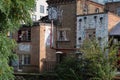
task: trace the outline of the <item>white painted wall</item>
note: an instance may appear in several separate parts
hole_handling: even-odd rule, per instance
[[[108,18],[107,14],[93,14],[93,15],[79,16],[77,18],[77,29],[76,33],[77,31],[76,36],[77,36],[76,40],[77,44],[76,44],[78,48],[79,48],[81,44],[82,44],[86,37],[86,29],[91,29],[95,28],[96,34],[95,32],[96,38],[97,40],[99,36],[100,37],[101,37],[103,41],[101,41],[103,42],[99,44],[103,45],[105,42],[106,44],[106,42],[108,39],[108,24],[107,24],[108,22]],[[100,22],[100,18],[103,17],[103,20],[101,24]],[[95,22],[94,16],[96,16],[96,20]],[[86,17],[86,24],[84,18]],[[81,36],[81,41],[79,41],[79,39]],[[82,20],[80,23],[80,18]]]
[[[36,20],[39,20],[40,18],[40,16],[46,16],[48,13],[47,9],[48,5],[47,6],[46,0],[35,0],[36,2],[36,11],[34,11],[31,15],[32,18],[32,15],[36,15]],[[40,13],[40,5],[43,5],[44,7],[44,13]]]

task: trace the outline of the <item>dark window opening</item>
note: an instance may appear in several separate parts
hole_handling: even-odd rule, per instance
[[[97,16],[94,16],[94,21],[97,22]]]
[[[18,33],[18,41],[30,41],[31,39],[31,30],[25,29],[27,30],[19,30]]]
[[[103,17],[100,17],[100,22],[102,25],[103,21]]]
[[[86,29],[86,39],[94,39],[96,37],[96,33],[95,29]]]
[[[87,17],[84,17],[84,21],[86,24],[87,18]]]
[[[99,13],[99,8],[96,8],[95,11],[95,13]]]

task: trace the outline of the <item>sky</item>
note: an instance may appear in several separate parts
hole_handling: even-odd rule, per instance
[[[119,1],[120,1],[120,0],[91,0],[102,4],[104,4],[106,2],[110,2],[115,1],[113,2]]]

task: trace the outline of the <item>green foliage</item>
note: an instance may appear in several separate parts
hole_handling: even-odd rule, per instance
[[[82,52],[82,59],[81,57],[78,61],[78,58],[74,57],[71,58],[70,56],[68,59],[68,57],[61,63],[56,67],[56,73],[57,73],[60,80],[112,80],[115,75],[116,70],[116,66],[117,58],[116,54],[118,50],[117,46],[115,45],[109,46],[109,43],[108,45],[103,47],[103,46],[101,47],[97,42],[99,41],[93,41],[95,40],[91,41],[88,40],[84,42],[82,47],[80,48],[80,52]]]
[[[98,41],[93,41],[95,40],[91,41],[87,40],[88,41],[85,41],[81,49],[81,50],[84,54],[83,56],[85,60],[88,60],[87,67],[88,72],[91,77],[92,80],[112,80],[112,79],[115,75],[116,70],[117,66],[116,68],[117,59],[117,55],[116,57],[118,49],[117,47],[119,46],[116,46],[116,44],[111,45],[111,47],[109,44],[112,42],[108,43],[108,45],[100,47],[98,42],[97,44]]]
[[[34,9],[32,9],[34,6],[34,1],[36,0],[0,0],[0,17],[1,15],[0,20],[0,80],[12,80],[14,79],[13,72],[12,66],[11,68],[8,64],[9,60],[9,57],[13,56],[12,52],[15,47],[15,41],[7,37],[7,33],[10,32],[17,30],[20,26],[20,24],[24,22],[26,24],[31,23],[30,12]]]
[[[25,23],[29,23],[31,19],[30,18],[30,11],[31,13],[33,6],[34,8],[34,0],[1,0],[0,3],[0,16],[1,14],[0,23],[0,31],[3,31],[1,32],[6,31],[13,30],[18,29],[18,28],[20,24],[20,23],[24,22]]]
[[[80,65],[78,61],[76,61],[78,60],[73,57],[66,57],[64,60],[64,61],[57,65],[56,70],[57,75],[58,73],[58,78],[61,80],[81,80],[81,76],[83,75],[79,75],[79,74],[78,70],[79,72],[81,68],[82,67],[78,65]]]
[[[9,60],[9,56],[13,55],[12,54],[12,49],[15,48],[15,41],[7,37],[5,36],[7,35],[3,35],[1,32],[0,34],[0,80],[12,80],[13,79],[13,75],[11,74],[13,74],[12,67],[11,68],[8,64]]]

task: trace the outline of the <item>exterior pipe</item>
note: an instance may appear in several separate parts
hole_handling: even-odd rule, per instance
[[[53,45],[52,47],[53,35],[53,29],[52,31],[53,27],[53,20],[51,20],[51,27],[50,38],[50,47],[52,50]]]
[[[56,50],[80,50],[77,48],[54,48],[53,45],[53,20],[51,20],[51,24],[50,37],[50,48]]]

